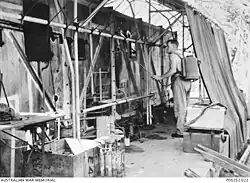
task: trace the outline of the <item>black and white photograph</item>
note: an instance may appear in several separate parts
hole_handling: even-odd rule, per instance
[[[250,0],[0,0],[0,182],[79,182],[96,180],[101,181],[147,181],[142,178],[163,178],[158,181],[194,181],[247,182],[250,174]]]

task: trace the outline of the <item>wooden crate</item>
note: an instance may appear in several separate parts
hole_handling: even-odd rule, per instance
[[[25,162],[29,162],[26,164],[24,176],[27,177],[42,177],[42,162],[44,162],[44,171],[43,176],[46,177],[93,177],[99,175],[98,159],[99,161],[99,148],[97,147],[86,150],[77,154],[73,153],[71,148],[66,142],[66,140],[61,140],[46,146],[46,151],[44,155],[44,161],[42,161],[42,152],[33,152],[27,151],[25,154]],[[30,158],[28,158],[29,156],[30,154]]]
[[[0,131],[0,140],[1,138],[0,145],[0,177],[10,177],[11,167],[11,137],[8,135]],[[22,141],[15,139],[15,147],[23,147],[21,148],[15,149],[15,170],[14,176],[17,177],[21,177],[23,168],[22,166],[23,166],[22,162],[23,160],[23,156],[22,151],[24,151],[26,149],[24,145],[25,145]],[[24,140],[25,140],[25,133],[24,131],[16,130],[15,132],[18,137]],[[6,131],[10,133],[10,131],[6,130]]]
[[[199,144],[212,149],[223,154],[228,157],[229,155],[229,136],[222,133],[223,132],[218,132],[214,133],[210,131],[201,131],[200,129],[200,132],[196,131],[192,131],[184,132],[183,143],[183,151],[188,153],[192,153],[197,152],[194,150],[194,146],[195,147]]]

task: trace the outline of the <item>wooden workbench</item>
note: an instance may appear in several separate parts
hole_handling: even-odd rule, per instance
[[[0,124],[0,131],[5,130],[9,130],[14,128],[16,129],[23,128],[23,127],[32,125],[44,123],[52,121],[62,116],[45,116],[27,115],[22,115],[17,117],[23,119],[21,120],[16,120],[4,122],[5,124],[1,124],[1,121]],[[7,122],[9,124],[6,124]]]

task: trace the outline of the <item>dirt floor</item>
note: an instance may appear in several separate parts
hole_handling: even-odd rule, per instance
[[[189,168],[191,169],[201,176],[205,176],[209,170],[212,166],[212,162],[206,162],[200,154],[192,153],[187,153],[183,152],[182,142],[182,138],[172,138],[171,133],[175,131],[175,126],[173,118],[172,111],[167,111],[168,113],[167,117],[159,119],[160,123],[156,124],[154,130],[142,130],[146,137],[143,142],[135,141],[131,142],[130,147],[127,147],[125,156],[126,166],[126,177],[184,177],[184,171]],[[159,116],[163,116],[163,114],[158,114]]]

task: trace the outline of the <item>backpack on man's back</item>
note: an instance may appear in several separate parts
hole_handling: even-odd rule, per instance
[[[198,62],[196,58],[194,56],[190,56],[182,57],[177,53],[172,53],[177,55],[181,58],[182,66],[182,73],[181,73],[183,78],[186,80],[198,80],[200,75],[199,74]]]

